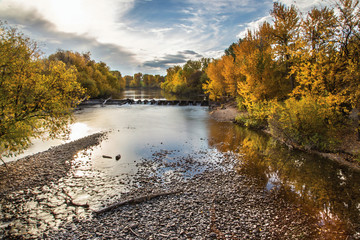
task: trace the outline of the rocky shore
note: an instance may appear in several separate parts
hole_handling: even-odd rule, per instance
[[[341,233],[332,232],[329,238],[320,227],[317,218],[298,204],[286,202],[275,191],[268,191],[258,187],[255,181],[237,173],[235,167],[242,155],[232,153],[216,153],[211,161],[200,161],[192,156],[183,156],[169,161],[170,152],[166,150],[154,153],[150,159],[143,159],[137,165],[137,173],[133,176],[104,176],[91,170],[91,155],[83,151],[84,160],[80,164],[75,162],[74,155],[80,151],[95,145],[101,141],[103,134],[95,134],[80,140],[60,146],[9,164],[8,177],[1,175],[1,215],[0,237],[8,239],[28,239],[32,238],[47,239],[333,239],[346,239]],[[117,202],[125,201],[131,199],[136,200],[96,215],[98,210]],[[203,159],[207,153],[199,152]],[[0,168],[3,174],[6,169]],[[162,195],[157,197],[150,196]]]
[[[211,109],[210,116],[213,119],[217,121],[224,122],[234,122],[238,114],[240,114],[240,113],[237,108],[236,103],[237,102],[228,102],[219,106],[215,105],[211,105],[210,108]]]
[[[99,144],[104,136],[104,133],[97,133],[72,142],[67,143],[60,146],[53,147],[46,151],[23,158],[6,164],[0,166],[0,198],[4,197],[8,194],[15,191],[27,189],[33,187],[39,187],[45,185],[50,182],[55,181],[66,175],[71,167],[73,157],[81,150],[83,150]]]
[[[317,239],[318,231],[315,224],[316,220],[302,212],[297,206],[285,203],[272,194],[258,188],[250,181],[232,171],[226,172],[219,170],[214,170],[200,175],[186,182],[165,184],[161,187],[147,186],[133,191],[122,198],[136,198],[150,195],[157,192],[175,191],[180,193],[163,196],[139,203],[122,206],[108,212],[94,215],[90,220],[78,220],[60,227],[60,230],[43,235],[44,238],[55,239]]]

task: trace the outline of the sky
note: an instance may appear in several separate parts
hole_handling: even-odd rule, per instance
[[[60,49],[81,52],[90,52],[93,60],[105,62],[112,70],[118,70],[124,75],[132,75],[137,72],[166,75],[166,69],[175,65],[183,65],[188,60],[197,60],[203,57],[210,58],[217,58],[223,55],[225,49],[242,37],[248,29],[253,29],[265,20],[271,22],[270,11],[273,5],[273,1],[267,0],[0,0],[0,20],[18,28],[22,32],[38,43],[45,57]],[[294,4],[302,11],[306,11],[315,6],[323,6],[327,4],[324,0],[279,0],[284,4],[289,5]]]

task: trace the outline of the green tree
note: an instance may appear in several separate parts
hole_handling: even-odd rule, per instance
[[[76,69],[72,67],[68,68],[61,61],[49,61],[40,59],[40,53],[36,43],[32,41],[16,30],[1,23],[0,28],[0,107],[0,158],[4,156],[9,156],[20,152],[30,144],[31,138],[43,137],[45,133],[52,138],[56,137],[67,132],[73,109],[81,100],[84,96],[84,91],[76,80]]]

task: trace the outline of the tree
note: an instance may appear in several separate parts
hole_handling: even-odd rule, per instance
[[[126,75],[125,77],[124,75],[125,84],[126,82],[125,86],[128,87],[130,86],[130,84],[133,79],[133,77],[128,75]]]
[[[219,60],[215,60],[209,64],[206,73],[209,79],[209,81],[205,84],[203,86],[205,93],[209,94],[209,98],[213,100],[218,100],[222,98],[226,94],[225,85],[225,81],[224,77],[221,73],[221,72],[223,68],[223,61],[218,59]]]
[[[134,87],[136,88],[141,87],[142,81],[143,76],[142,73],[139,72],[139,73],[134,74],[133,80],[130,83],[130,87]]]
[[[0,157],[13,155],[20,152],[30,144],[31,138],[44,137],[45,132],[51,138],[57,137],[68,132],[68,124],[72,114],[73,109],[81,100],[84,96],[84,91],[76,80],[76,69],[72,67],[67,68],[63,62],[56,61],[40,60],[40,52],[35,42],[26,37],[15,29],[1,23],[0,28],[0,107]]]
[[[67,67],[75,67],[77,71],[77,79],[81,86],[86,89],[86,93],[92,98],[107,97],[115,95],[119,93],[119,91],[125,87],[124,80],[121,75],[120,71],[110,71],[110,68],[103,62],[96,63],[94,60],[91,60],[89,52],[81,54],[77,52],[58,50],[56,53],[49,56],[49,59],[55,61],[61,61],[65,63]]]
[[[206,74],[206,70],[210,62],[210,58],[203,58],[199,60],[188,60],[182,67],[177,65],[178,66],[171,67],[167,69],[167,74],[165,78],[165,82],[161,83],[161,88],[168,92],[172,93],[176,95],[185,95],[189,96],[192,95],[203,94],[203,84],[205,84],[208,79]]]
[[[272,34],[275,41],[275,49],[280,60],[284,66],[284,77],[289,77],[291,87],[291,91],[295,87],[295,83],[294,76],[290,74],[290,69],[294,62],[294,60],[291,53],[297,50],[297,45],[296,45],[299,34],[299,22],[300,20],[298,12],[293,4],[291,7],[286,7],[285,5],[278,2],[274,2],[273,9],[270,14],[273,16],[274,20],[273,30]]]
[[[243,76],[240,72],[238,66],[236,66],[235,59],[232,55],[226,55],[222,57],[223,65],[224,66],[221,72],[225,80],[225,88],[226,92],[229,96],[233,96],[233,97],[237,95],[237,91],[238,81],[239,83]]]

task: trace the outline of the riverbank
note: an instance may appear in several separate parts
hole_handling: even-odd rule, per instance
[[[60,227],[58,231],[49,232],[44,237],[52,239],[165,239],[306,239],[317,239],[319,232],[314,217],[305,214],[299,206],[283,202],[277,195],[266,192],[262,189],[257,188],[255,184],[232,171],[226,172],[219,170],[213,170],[200,175],[186,182],[173,182],[160,186],[156,186],[149,184],[124,195],[121,200],[136,198],[142,198],[160,192],[180,192],[119,207],[106,213],[94,215],[93,219],[83,220],[77,220]]]
[[[357,141],[357,137],[355,132],[348,134],[342,138],[342,142],[340,144],[338,152],[330,153],[313,150],[309,150],[305,149],[300,146],[290,142],[274,137],[268,129],[264,129],[263,131],[289,147],[320,156],[339,163],[360,172],[360,162],[355,159],[359,158],[358,154],[360,153],[360,141]],[[218,121],[231,122],[235,122],[236,116],[247,114],[246,112],[240,112],[237,108],[236,102],[228,102],[219,106],[210,106],[211,108],[210,117]]]
[[[226,102],[228,103],[217,105],[210,105],[210,117],[215,120],[221,122],[234,122],[236,117],[240,114],[242,114],[242,112],[238,111],[236,102]]]
[[[58,230],[47,232],[41,237],[53,239],[179,239],[318,239],[321,231],[317,223],[317,218],[298,205],[284,201],[276,192],[270,192],[258,187],[253,180],[238,174],[233,168],[236,164],[239,156],[231,153],[219,155],[216,163],[199,162],[190,157],[177,159],[172,163],[166,162],[168,151],[161,151],[154,154],[152,159],[146,159],[138,164],[139,170],[132,180],[131,191],[122,194],[116,201],[106,201],[102,206],[94,208],[90,205],[93,214],[86,219],[76,220],[60,226]],[[127,202],[127,199],[129,203],[98,214],[96,212],[116,202]],[[185,177],[187,172],[200,170],[204,168],[208,170],[191,177]],[[343,237],[341,233],[332,232],[332,237],[336,236],[339,240]],[[170,172],[165,171],[170,168],[174,169]],[[158,197],[150,196],[163,195]]]
[[[97,177],[94,181],[91,167],[85,166],[86,170],[79,173],[80,168],[73,164],[75,154],[82,149],[94,146],[101,141],[103,134],[97,134],[53,148],[46,151],[9,164],[11,180],[2,183],[1,215],[2,223],[0,230],[0,236],[11,239],[25,239],[37,237],[47,239],[102,239],[106,238],[129,239],[245,239],[316,239],[321,231],[314,216],[298,205],[284,201],[276,192],[270,192],[258,187],[253,180],[238,174],[233,168],[242,157],[234,153],[218,154],[214,162],[199,161],[192,157],[179,157],[167,163],[169,151],[165,150],[155,152],[151,159],[144,159],[137,164],[138,170],[134,176],[125,175],[120,177]],[[117,201],[122,201],[133,198],[144,199],[139,202],[122,206],[101,214],[95,214],[94,212]],[[100,204],[88,196],[86,202],[81,202],[78,192],[85,190],[90,195],[98,195]],[[81,160],[81,165],[91,164],[91,154],[84,154],[86,160]],[[159,193],[170,193],[150,200],[148,196]],[[126,186],[128,190],[121,192],[115,188]],[[25,224],[31,224],[30,228],[19,225],[21,220]],[[342,237],[341,233],[332,232],[338,239]],[[112,188],[112,191],[104,192],[105,188]]]
[[[92,135],[58,146],[49,149],[49,150],[25,157],[16,161],[10,162],[5,165],[0,165],[0,198],[4,197],[11,192],[28,189],[28,188],[39,187],[58,180],[66,175],[70,169],[72,164],[72,161],[77,152],[78,152],[99,144],[105,135],[105,133],[97,133]]]

